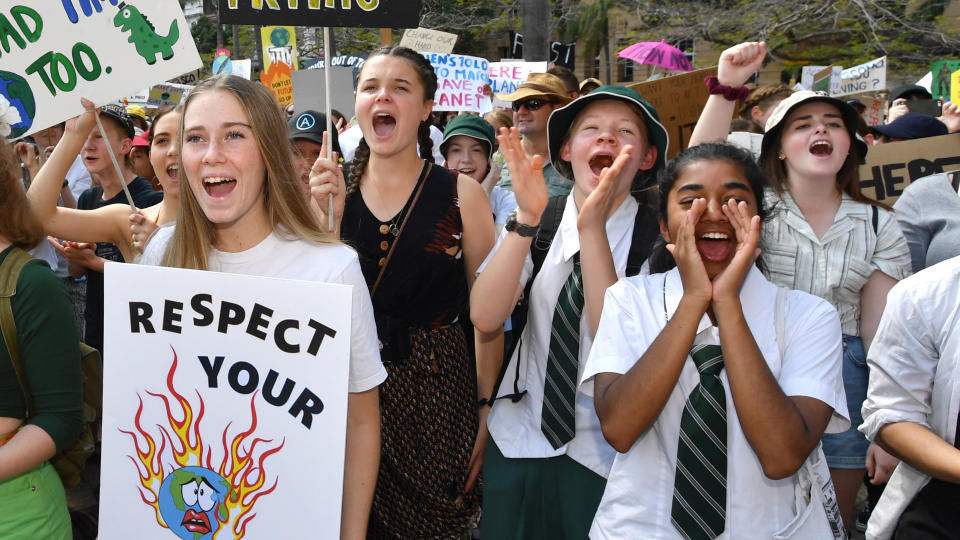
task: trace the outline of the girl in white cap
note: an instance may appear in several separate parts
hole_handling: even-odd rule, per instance
[[[759,163],[773,182],[766,196],[773,210],[770,222],[763,228],[762,246],[768,279],[779,285],[808,292],[828,300],[838,310],[844,335],[843,377],[852,427],[845,433],[824,435],[824,451],[831,471],[844,524],[850,529],[855,498],[866,468],[870,467],[875,482],[885,481],[890,469],[889,458],[873,446],[868,459],[868,440],[855,429],[862,421],[860,410],[867,392],[866,352],[874,336],[888,291],[896,282],[910,274],[910,255],[896,220],[887,207],[860,194],[858,169],[868,148],[856,135],[858,113],[843,101],[813,91],[800,91],[780,102],[766,122]],[[766,55],[765,43],[743,43],[722,52],[710,97],[691,138],[691,146],[726,138],[735,103],[729,99],[761,65]]]

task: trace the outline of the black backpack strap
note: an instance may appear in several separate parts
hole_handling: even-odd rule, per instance
[[[876,236],[878,232],[878,209],[876,205],[871,205],[872,211],[872,226]]]
[[[652,251],[653,246],[660,234],[658,212],[653,204],[641,202],[637,210],[627,261],[625,273],[626,276],[633,276],[637,275]]]
[[[509,398],[512,402],[518,402],[526,392],[519,389],[519,380],[520,364],[518,359],[515,375],[513,393],[497,397],[498,392],[506,373],[510,360],[521,345],[521,337],[528,318],[529,298],[533,283],[541,268],[558,229],[566,205],[567,195],[560,195],[549,199],[541,217],[541,221],[537,232],[531,244],[530,252],[533,263],[533,269],[531,275],[524,288],[523,295],[511,315],[513,340],[509,349],[505,355],[490,397],[481,399],[480,404],[490,404],[499,399]]]

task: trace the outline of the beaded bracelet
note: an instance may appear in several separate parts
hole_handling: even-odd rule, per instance
[[[722,95],[727,101],[737,101],[744,102],[750,93],[750,88],[744,86],[736,88],[721,84],[716,76],[705,77],[705,81],[709,94],[714,95]]]

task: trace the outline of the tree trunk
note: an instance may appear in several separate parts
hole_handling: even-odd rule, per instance
[[[550,11],[549,0],[521,0],[521,19],[523,39],[523,56],[525,61],[545,61],[549,59],[548,27],[550,18]]]
[[[243,56],[239,50],[239,28],[237,24],[232,25],[232,43],[231,45],[232,49],[231,54],[232,58],[237,59],[243,58]]]
[[[254,34],[255,45],[253,69],[262,71],[264,68],[264,61],[262,51],[263,51],[262,38],[262,26],[252,26]],[[258,76],[255,80],[258,80]]]

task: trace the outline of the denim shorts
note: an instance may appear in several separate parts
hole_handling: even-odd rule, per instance
[[[823,435],[823,448],[829,467],[841,469],[857,469],[864,468],[869,441],[857,429],[863,422],[861,408],[866,398],[868,383],[868,371],[865,354],[861,338],[843,334],[843,360],[842,375],[851,427],[847,431],[840,433]]]

